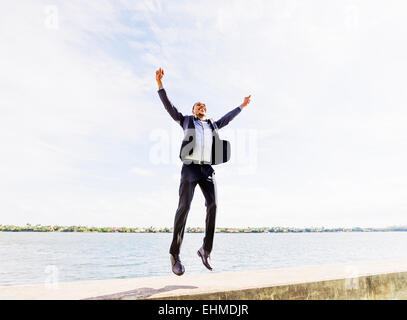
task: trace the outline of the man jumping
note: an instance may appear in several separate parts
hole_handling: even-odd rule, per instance
[[[205,235],[202,246],[197,252],[205,267],[212,270],[208,261],[212,250],[215,227],[215,222],[217,207],[217,195],[215,177],[215,172],[211,165],[223,163],[230,159],[230,142],[219,139],[218,130],[224,127],[250,103],[250,95],[244,98],[244,102],[217,121],[206,119],[207,109],[205,104],[197,101],[193,106],[192,111],[193,115],[182,115],[168,98],[165,90],[162,85],[162,79],[165,71],[160,67],[156,72],[156,80],[159,88],[158,93],[165,108],[170,115],[184,130],[184,138],[181,145],[180,156],[183,163],[179,191],[179,201],[174,221],[173,238],[169,251],[173,274],[180,276],[186,271],[180,260],[180,249],[183,239],[187,217],[193,197],[196,185],[199,185],[205,198],[205,205],[207,209]]]

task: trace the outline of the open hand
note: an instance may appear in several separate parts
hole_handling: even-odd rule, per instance
[[[250,99],[251,95],[250,95],[246,97],[245,96],[244,101],[241,105],[242,107],[246,107],[250,102]]]
[[[156,70],[156,79],[158,86],[161,86],[162,85],[162,81],[161,81],[164,75],[164,70],[162,68],[158,68],[160,69]]]

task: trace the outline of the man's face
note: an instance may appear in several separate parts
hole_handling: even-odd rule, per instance
[[[205,117],[207,112],[206,106],[205,104],[201,102],[197,102],[194,106],[193,114],[199,117]]]

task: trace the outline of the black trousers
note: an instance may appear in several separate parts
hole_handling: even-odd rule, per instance
[[[205,198],[206,214],[206,221],[205,236],[203,242],[204,248],[209,254],[212,250],[213,241],[215,229],[215,223],[217,207],[217,196],[215,176],[215,172],[211,165],[205,164],[201,165],[192,163],[190,164],[183,164],[181,172],[181,178],[179,190],[179,202],[174,221],[173,239],[169,252],[174,255],[180,254],[180,249],[183,239],[185,227],[187,219],[194,193],[195,188],[197,184],[199,185]]]

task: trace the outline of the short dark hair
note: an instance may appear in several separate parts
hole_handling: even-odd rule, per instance
[[[194,104],[192,108],[192,113],[194,110],[195,105],[199,102],[194,103]]]

